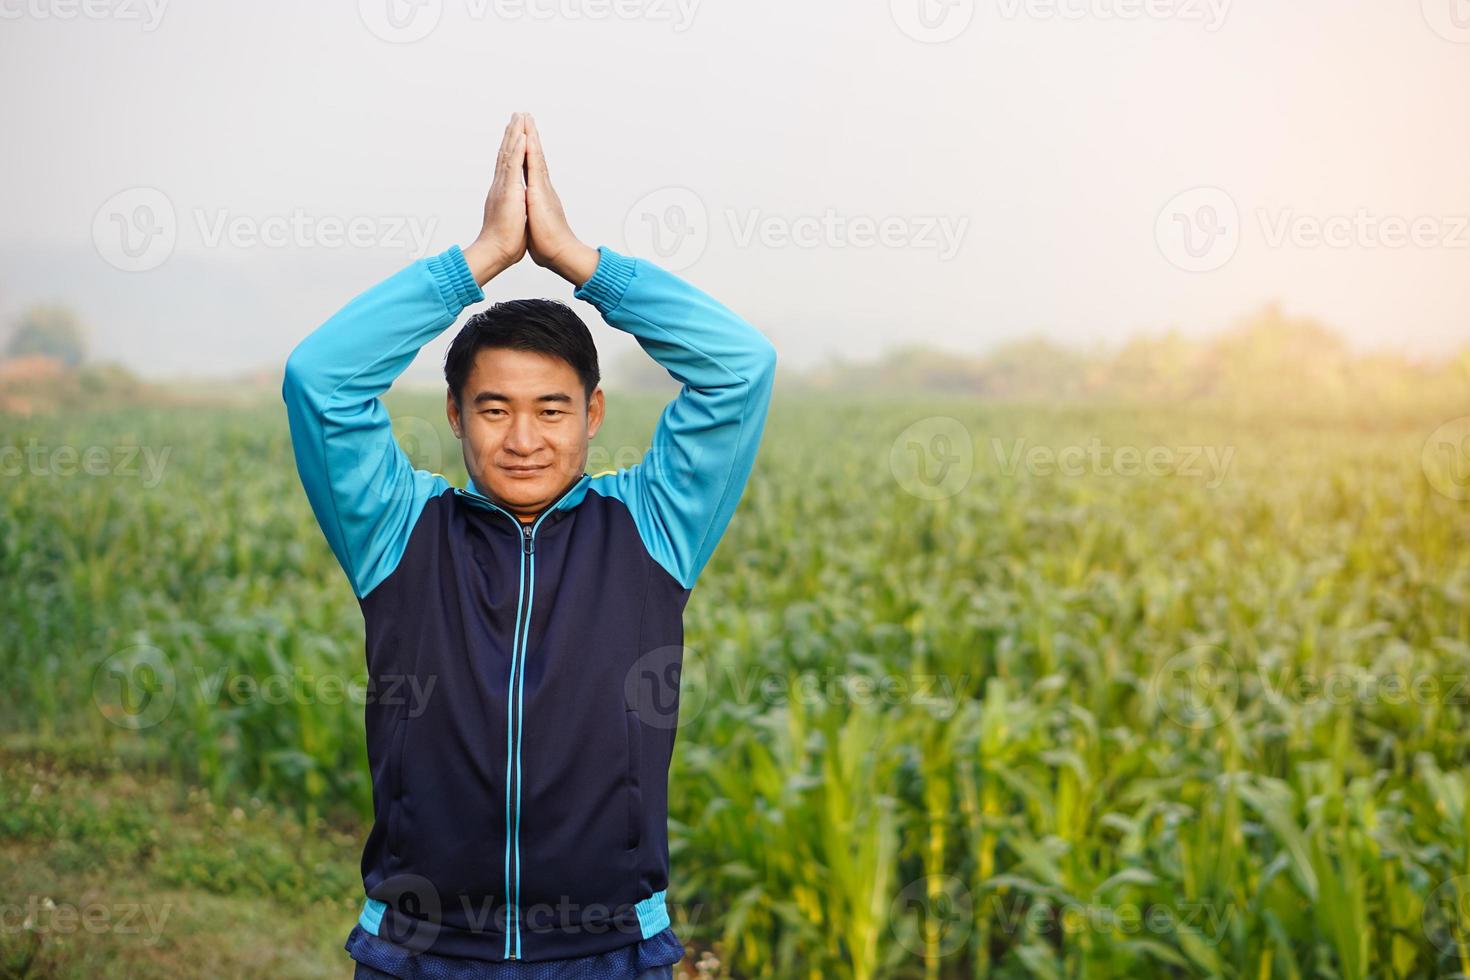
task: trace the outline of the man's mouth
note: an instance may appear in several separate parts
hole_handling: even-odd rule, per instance
[[[548,466],[542,465],[543,466],[525,467],[502,467],[502,469],[513,476],[522,477],[530,476],[544,471]]]

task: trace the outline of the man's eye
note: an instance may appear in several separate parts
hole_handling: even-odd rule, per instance
[[[566,414],[560,410],[548,409],[544,410],[543,414],[559,415],[561,414]]]

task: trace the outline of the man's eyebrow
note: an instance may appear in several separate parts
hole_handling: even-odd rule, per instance
[[[492,401],[501,401],[508,402],[512,400],[509,396],[500,392],[491,390],[482,390],[474,396],[473,404],[478,405]],[[535,401],[539,403],[549,402],[570,404],[572,400],[568,394],[560,392],[554,392],[538,396]]]

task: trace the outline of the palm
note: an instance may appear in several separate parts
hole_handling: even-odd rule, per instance
[[[527,246],[526,216],[527,202],[525,189],[516,182],[516,186],[501,188],[498,194],[493,187],[486,204],[485,227],[496,240],[502,243],[507,258],[512,263],[519,260],[526,252]]]

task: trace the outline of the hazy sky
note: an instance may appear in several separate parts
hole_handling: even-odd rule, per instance
[[[70,303],[90,325],[94,352],[154,376],[278,365],[298,340],[358,292],[416,258],[474,238],[499,136],[511,110],[536,113],[557,187],[580,237],[664,264],[713,294],[772,337],[788,366],[806,366],[833,352],[860,359],[910,341],[980,352],[999,340],[1036,333],[1074,344],[1115,343],[1136,330],[1215,331],[1270,300],[1325,321],[1360,345],[1437,353],[1470,337],[1470,0],[1254,0],[869,0],[863,3],[739,0],[403,0],[229,4],[184,0],[0,0],[0,115],[6,178],[0,185],[0,315],[41,300]],[[570,286],[527,263],[488,285],[488,299],[542,294],[570,300]],[[607,360],[633,347],[580,305]],[[418,379],[436,376],[448,332],[414,364]]]

